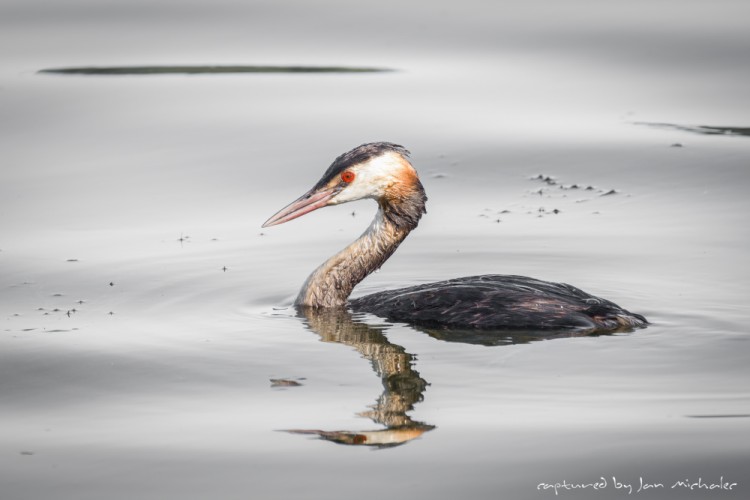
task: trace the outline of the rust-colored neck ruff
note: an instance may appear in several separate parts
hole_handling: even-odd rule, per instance
[[[414,229],[425,210],[426,197],[419,180],[408,193],[399,193],[399,197],[379,200],[379,209],[375,218],[367,230],[358,239],[317,268],[308,278],[302,288],[295,302],[296,306],[321,307],[337,307],[346,305],[348,297],[355,286],[371,273],[378,269],[393,253],[410,232]]]

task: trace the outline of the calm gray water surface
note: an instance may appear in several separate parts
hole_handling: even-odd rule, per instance
[[[503,2],[490,9],[483,3],[352,6],[221,2],[106,3],[5,2],[0,20],[0,108],[0,230],[0,498],[11,499],[383,498],[553,498],[555,482],[587,487],[557,492],[564,498],[626,498],[629,484],[641,498],[747,498],[750,477],[750,394],[747,388],[750,273],[746,264],[750,139],[742,135],[707,135],[699,126],[748,128],[749,11],[743,2],[704,2],[610,3]],[[571,283],[649,317],[653,325],[634,333],[488,346],[457,341],[366,316],[298,317],[289,305],[309,271],[365,229],[375,210],[366,201],[324,210],[276,228],[259,229],[264,219],[312,186],[336,154],[372,139],[407,145],[429,195],[428,215],[390,261],[359,287],[356,294],[459,276],[488,273],[520,274]],[[309,65],[395,68],[389,73],[96,76],[36,74],[46,67],[198,65]],[[700,479],[704,483],[739,483],[730,490],[685,490]],[[377,448],[357,445],[364,437],[403,445]],[[634,122],[670,124],[651,128]],[[637,491],[641,482],[659,485]],[[554,185],[534,177],[553,176]]]

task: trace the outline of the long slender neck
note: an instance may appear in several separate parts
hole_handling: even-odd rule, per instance
[[[410,231],[397,228],[384,217],[383,209],[379,208],[375,218],[369,227],[358,239],[330,258],[319,267],[308,277],[297,298],[295,304],[299,306],[326,307],[343,306],[355,286],[371,273],[378,269],[394,252]]]
[[[401,196],[397,199],[380,200],[377,214],[369,227],[358,239],[326,261],[309,276],[302,288],[295,302],[296,306],[325,307],[345,306],[348,297],[356,285],[381,266],[394,252],[405,238],[417,225],[423,213],[426,199],[421,185],[417,180],[417,187],[405,197]]]

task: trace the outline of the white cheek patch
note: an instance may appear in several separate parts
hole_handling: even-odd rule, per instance
[[[344,203],[361,199],[375,197],[372,193],[372,188],[368,185],[356,178],[353,182],[346,187],[329,202],[332,204],[337,204]]]
[[[355,174],[355,179],[336,196],[331,200],[329,204],[338,204],[366,198],[378,199],[384,195],[388,188],[396,182],[396,175],[403,166],[401,158],[397,154],[391,153],[371,159],[369,162],[353,167],[352,170]]]

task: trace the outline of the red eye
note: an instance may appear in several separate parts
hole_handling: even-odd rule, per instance
[[[345,171],[341,174],[341,178],[343,182],[349,183],[353,182],[355,178],[355,176],[354,172],[350,171]]]

